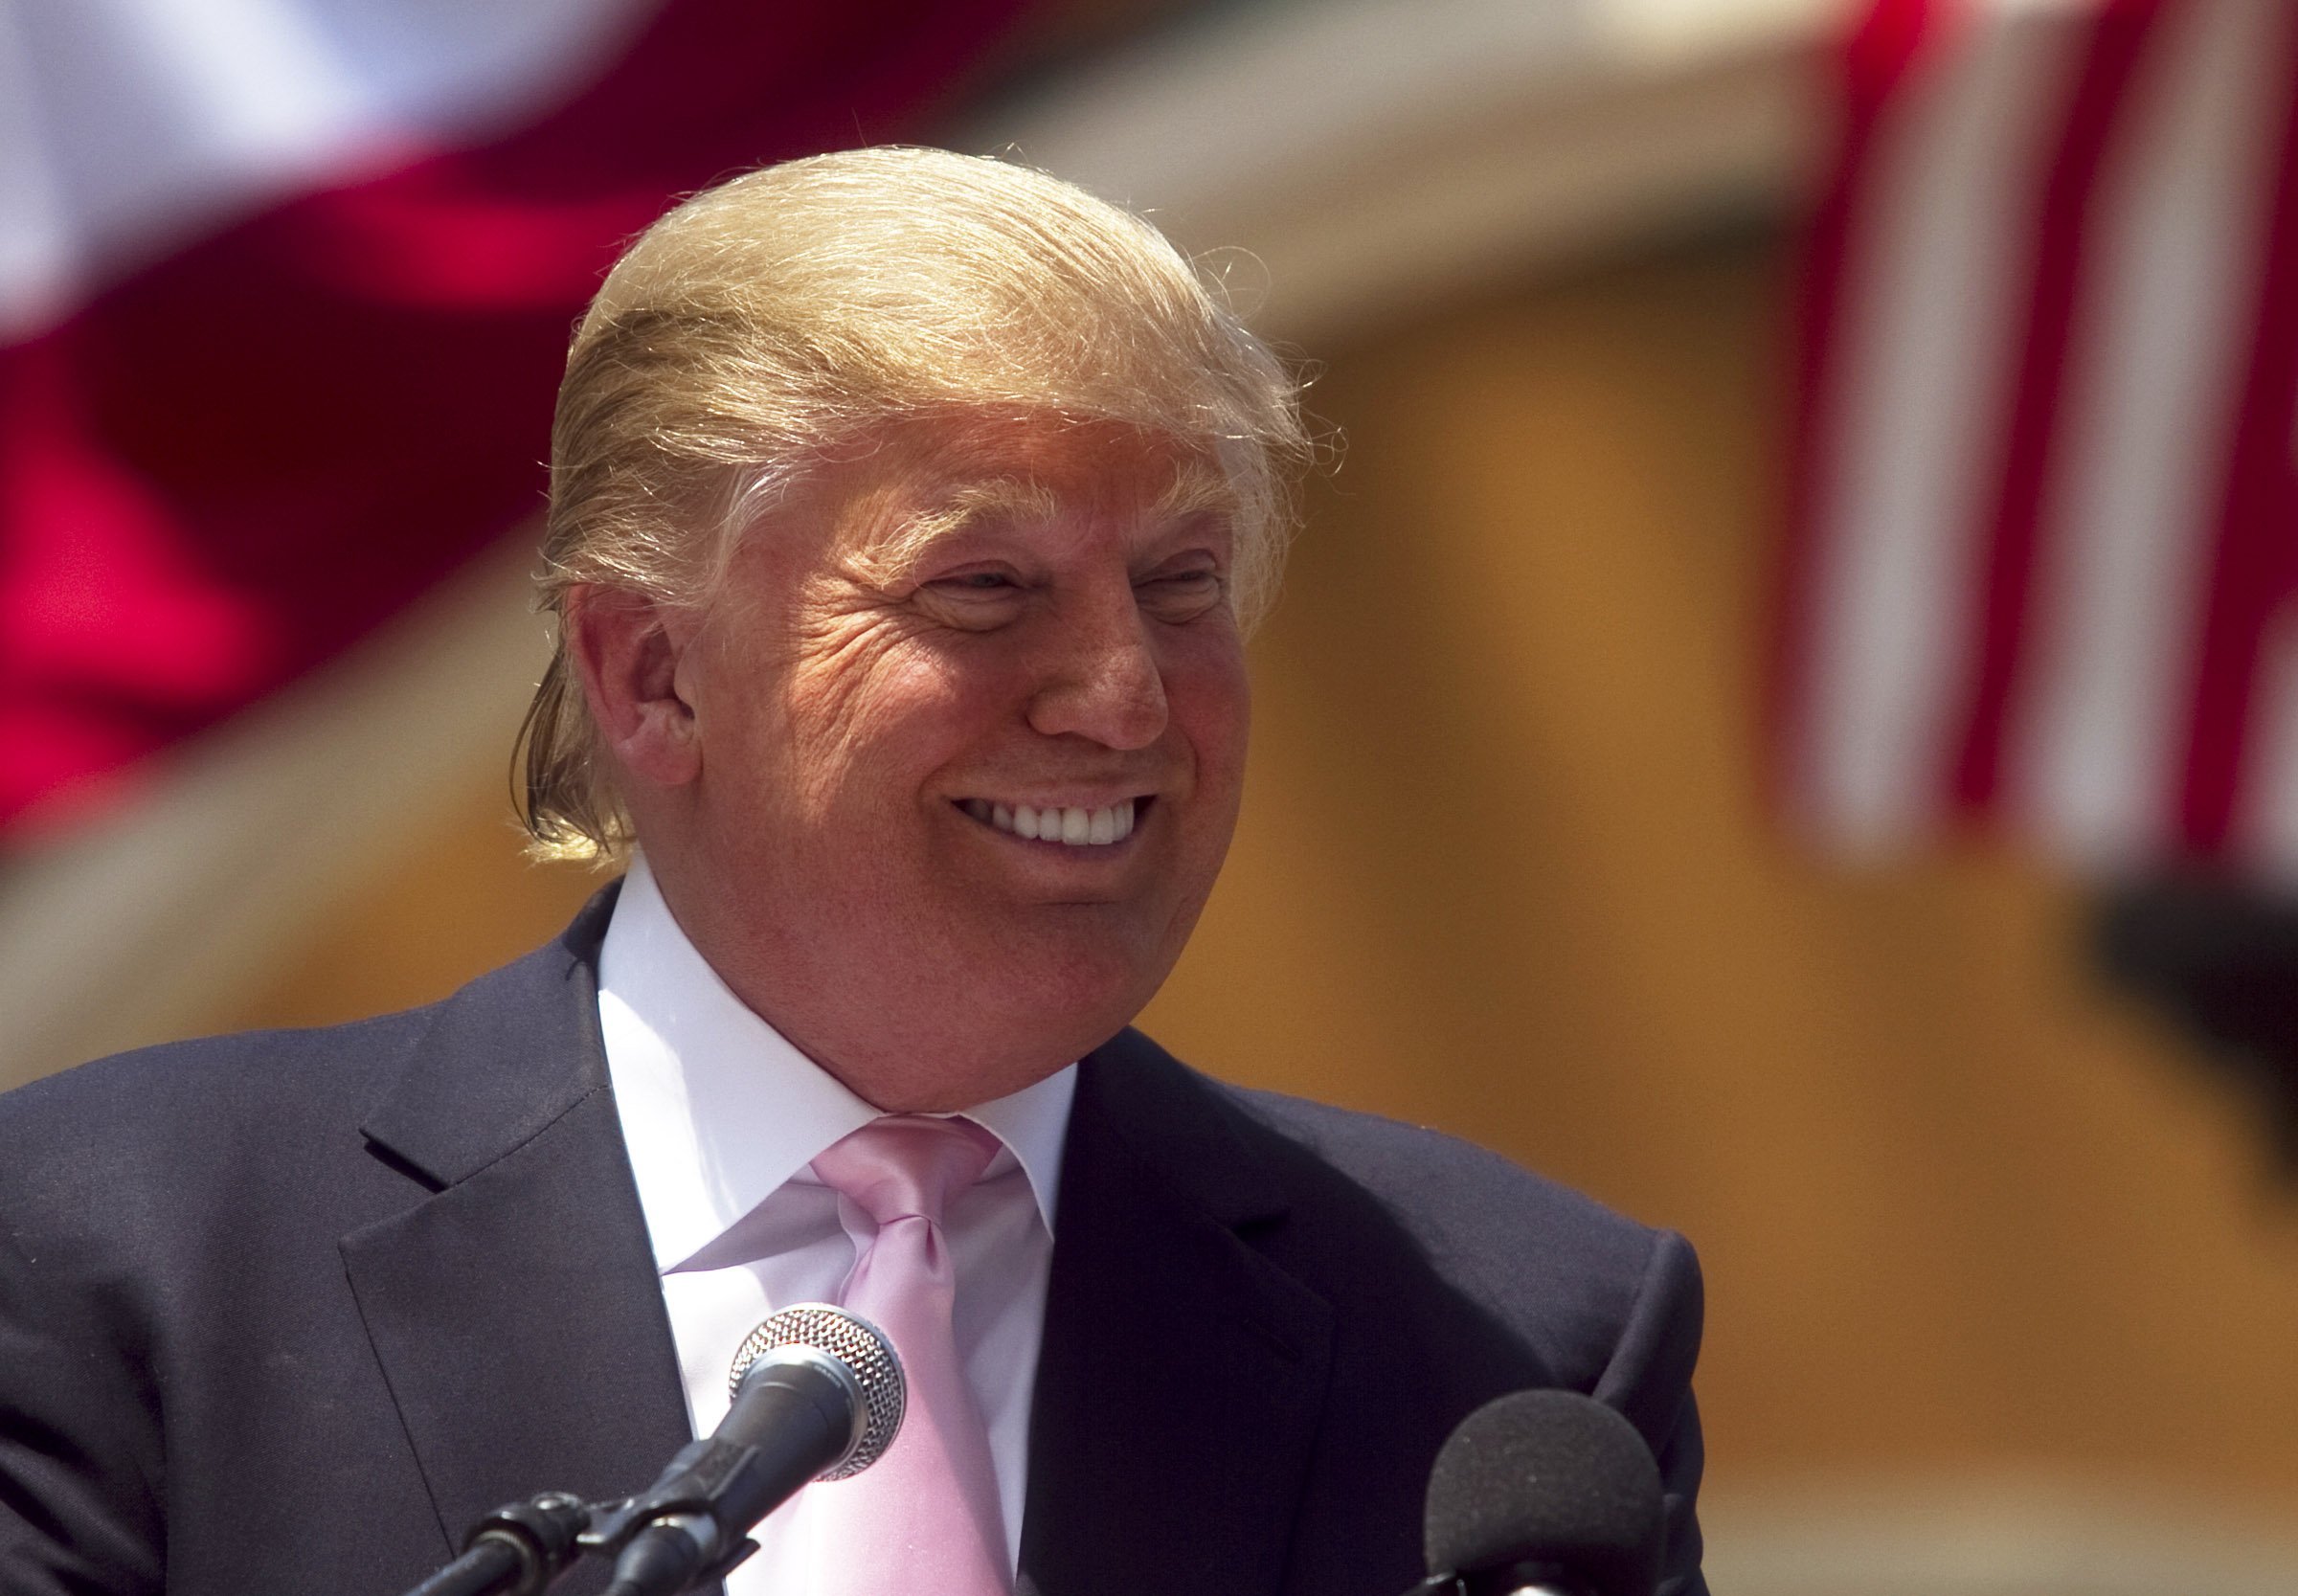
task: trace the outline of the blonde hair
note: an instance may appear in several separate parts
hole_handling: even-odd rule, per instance
[[[955,408],[1129,423],[1206,445],[1220,461],[1236,497],[1233,603],[1249,626],[1273,598],[1291,520],[1289,483],[1309,454],[1294,373],[1247,329],[1220,294],[1148,223],[1057,178],[1005,162],[907,146],[819,155],[746,173],[686,200],[640,236],[615,267],[575,331],[554,419],[540,603],[561,618],[561,639],[521,729],[522,817],[538,856],[612,860],[626,850],[631,831],[567,656],[562,627],[570,590],[597,583],[683,606],[709,603],[742,533],[828,453],[891,421]]]

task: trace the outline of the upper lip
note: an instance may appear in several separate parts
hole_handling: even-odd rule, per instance
[[[1112,807],[1129,801],[1138,803],[1152,797],[1151,793],[1138,790],[1112,791],[1080,794],[1074,791],[1039,796],[1023,795],[1008,791],[982,790],[959,795],[952,800],[960,803],[977,798],[1010,807],[1027,806],[1039,810],[1075,808],[1091,810]]]

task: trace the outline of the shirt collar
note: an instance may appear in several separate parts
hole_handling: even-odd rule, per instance
[[[690,1256],[805,1168],[817,1155],[880,1113],[800,1052],[732,993],[680,929],[642,857],[635,858],[616,905],[599,955],[599,1008],[609,1073],[659,1270],[670,1269]],[[1050,1235],[1076,1069],[1073,1064],[1017,1092],[967,1109],[965,1114],[996,1135],[1003,1146],[987,1174],[1020,1163]]]

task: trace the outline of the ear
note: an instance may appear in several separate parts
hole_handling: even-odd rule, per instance
[[[570,657],[603,741],[626,770],[661,787],[688,783],[700,774],[702,748],[695,709],[681,690],[681,664],[694,633],[689,618],[644,596],[620,589],[587,583],[568,591],[562,626]]]

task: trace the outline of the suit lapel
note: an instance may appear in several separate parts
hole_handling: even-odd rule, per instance
[[[1179,1591],[1263,1596],[1280,1587],[1285,1548],[1323,1398],[1330,1358],[1331,1312],[1323,1301],[1248,1245],[1257,1228],[1282,1223],[1283,1198],[1265,1182],[1236,1117],[1201,1082],[1134,1032],[1083,1061],[1065,1158],[1046,1326],[1035,1400],[1020,1586],[1023,1596],[1168,1596]]]
[[[447,1537],[457,1544],[475,1518],[497,1505],[552,1488],[598,1498],[638,1490],[689,1435],[674,1349],[611,1093],[596,1021],[595,954],[612,898],[602,894],[562,940],[449,999],[364,1127],[373,1152],[409,1175],[412,1207],[343,1238],[340,1251],[366,1327]]]

